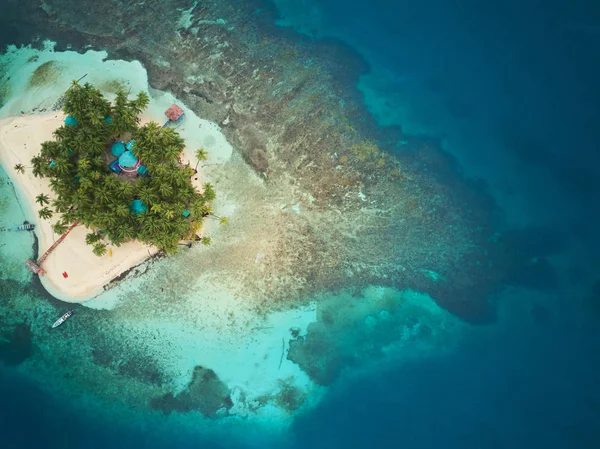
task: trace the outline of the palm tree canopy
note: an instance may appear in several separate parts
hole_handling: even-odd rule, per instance
[[[173,128],[163,128],[153,121],[139,127],[139,114],[148,106],[149,98],[144,91],[131,100],[125,91],[118,92],[112,104],[92,85],[74,82],[65,95],[63,110],[71,119],[54,131],[54,139],[43,143],[39,154],[32,159],[33,174],[38,177],[47,177],[54,196],[52,204],[62,218],[52,227],[57,233],[70,223],[78,221],[97,230],[86,237],[86,243],[93,245],[94,254],[101,255],[106,252],[106,242],[118,245],[133,238],[153,244],[168,252],[176,251],[179,240],[197,231],[214,195],[212,187],[202,195],[197,193],[190,181],[191,171],[177,161],[186,143]],[[126,154],[132,160],[123,162],[122,167],[132,166],[138,161],[142,161],[148,175],[133,180],[114,173],[108,168],[111,161]],[[114,143],[130,137],[136,144],[128,150]],[[49,204],[49,195],[41,194],[35,200],[42,206]],[[54,212],[44,207],[39,212],[40,218],[50,218]],[[190,217],[181,216],[184,210],[190,210]],[[124,138],[119,135],[129,133]]]
[[[42,193],[36,196],[36,203],[40,204],[41,205],[49,204],[50,200],[48,195]]]

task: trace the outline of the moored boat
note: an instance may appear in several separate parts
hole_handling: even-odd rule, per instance
[[[27,230],[29,231],[34,229],[35,227],[35,225],[30,223],[24,223],[26,224],[16,226],[12,229],[15,231]]]
[[[59,326],[65,322],[73,313],[73,311],[68,311],[57,320],[52,326],[52,328],[55,328]]]
[[[24,224],[11,227],[6,227],[0,228],[0,231],[32,231],[35,227],[35,225],[27,222],[24,223]]]

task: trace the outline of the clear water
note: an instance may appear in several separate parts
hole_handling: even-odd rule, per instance
[[[598,275],[597,197],[600,192],[595,129],[600,102],[598,57],[600,49],[599,14],[594,2],[485,2],[395,2],[277,1],[282,24],[317,38],[332,36],[355,48],[373,67],[356,86],[381,126],[400,124],[407,133],[424,133],[440,139],[469,175],[485,178],[512,226],[527,229],[529,242],[522,251],[548,260],[555,269],[536,274],[503,292],[498,324],[471,327],[449,316],[420,311],[419,319],[439,331],[435,340],[389,337],[408,326],[402,313],[386,335],[367,336],[365,328],[357,325],[353,332],[336,334],[336,342],[348,352],[369,340],[380,346],[393,341],[408,341],[399,357],[356,364],[337,379],[316,406],[296,416],[288,429],[277,432],[277,421],[207,421],[197,414],[165,415],[145,412],[143,403],[98,402],[90,388],[92,381],[77,382],[78,376],[86,376],[85,351],[99,342],[99,334],[126,326],[123,316],[109,312],[80,309],[82,325],[77,335],[51,334],[35,326],[32,346],[8,347],[0,340],[0,430],[7,447],[192,447],[435,448],[593,448],[600,443],[600,399],[598,351],[600,347]],[[34,324],[50,320],[64,307],[32,288],[16,262],[31,252],[31,236],[26,234],[15,240],[0,234],[1,285],[0,324],[4,330],[25,319]],[[21,210],[9,184],[3,180],[0,225],[22,220],[27,213]],[[129,318],[148,320],[133,304],[125,311]],[[31,367],[44,371],[46,381],[30,378]],[[19,353],[34,353],[35,357],[20,365]],[[164,273],[181,261],[174,260],[158,269]],[[106,388],[106,382],[99,378],[95,388]]]

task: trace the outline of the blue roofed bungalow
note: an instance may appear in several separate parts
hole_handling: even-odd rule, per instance
[[[138,199],[132,201],[129,208],[131,212],[135,215],[137,215],[141,213],[146,212],[148,209],[145,203]]]
[[[117,174],[124,174],[127,176],[134,177],[138,175],[146,176],[148,173],[147,167],[143,165],[137,156],[133,152],[135,142],[134,138],[126,144],[122,141],[115,142],[111,147],[111,154],[117,158],[110,165],[110,169]]]
[[[68,115],[64,120],[65,125],[70,126],[76,126],[79,124],[75,117],[71,115]]]

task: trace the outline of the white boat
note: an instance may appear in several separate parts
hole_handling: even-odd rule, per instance
[[[73,311],[68,311],[57,320],[52,326],[52,328],[55,328],[59,326],[65,322],[73,313]]]
[[[26,230],[29,231],[33,230],[35,227],[35,225],[30,223],[24,223],[24,224],[16,226],[13,227],[13,230],[16,231]]]
[[[30,223],[25,222],[24,224],[11,227],[6,227],[0,228],[0,231],[11,231],[9,230],[18,231],[32,231],[35,227],[35,225]]]

